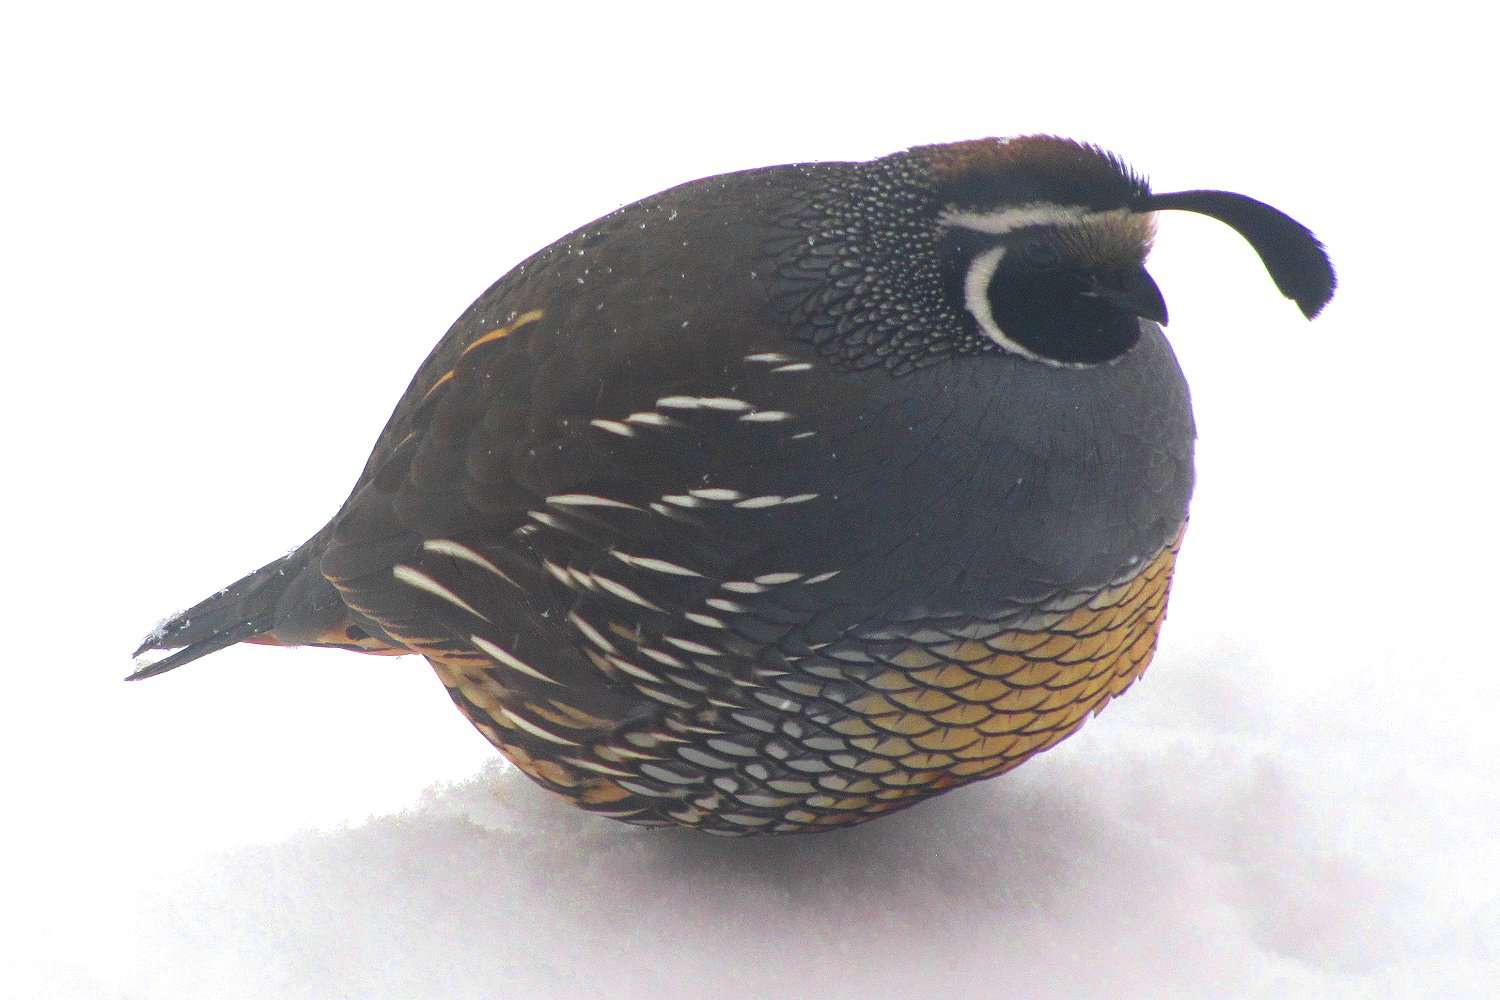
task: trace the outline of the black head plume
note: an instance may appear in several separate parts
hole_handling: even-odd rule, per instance
[[[1261,259],[1279,290],[1296,303],[1307,318],[1314,318],[1332,297],[1336,286],[1336,275],[1323,245],[1309,229],[1279,210],[1259,201],[1236,193],[1212,190],[1198,190],[1145,196],[1131,203],[1133,211],[1184,210],[1206,215],[1230,226],[1249,242]]]

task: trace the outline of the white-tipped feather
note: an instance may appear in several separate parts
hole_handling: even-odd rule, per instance
[[[393,576],[398,580],[408,585],[438,597],[488,622],[489,618],[479,611],[448,588],[426,574],[407,565],[399,564],[393,567]]]
[[[588,494],[560,494],[546,497],[546,502],[558,506],[589,506],[619,508],[633,510],[640,509],[633,505],[609,498]]]
[[[481,567],[519,588],[519,584],[496,566],[493,562],[471,548],[449,539],[429,539],[423,543],[424,550],[455,557]]]
[[[700,573],[677,564],[651,557],[639,556],[615,550],[611,554],[617,559],[632,567],[673,575],[692,577],[702,577]]]
[[[567,746],[579,746],[578,742],[562,737],[551,732],[511,710],[501,707],[500,714],[524,731],[545,740]]]
[[[551,684],[558,684],[559,682],[526,663],[494,643],[478,635],[471,635],[470,640],[473,645],[502,665],[521,673]]]

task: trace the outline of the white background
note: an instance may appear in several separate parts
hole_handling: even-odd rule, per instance
[[[1039,16],[1050,4],[775,5],[734,7],[441,6],[52,4],[7,12],[0,34],[0,296],[5,424],[4,680],[0,720],[5,846],[0,852],[0,996],[19,997],[1028,996],[1490,996],[1500,976],[1500,640],[1496,633],[1495,170],[1489,35],[1446,3],[1333,18],[1314,4],[1076,6]],[[337,508],[414,366],[473,296],[533,249],[623,203],[692,177],[779,161],[868,158],[913,144],[1037,131],[1080,137],[1123,153],[1163,190],[1221,186],[1273,202],[1318,230],[1340,266],[1341,293],[1320,321],[1306,325],[1230,229],[1181,213],[1164,216],[1152,269],[1172,308],[1171,334],[1196,395],[1201,481],[1161,651],[1146,680],[1073,740],[1016,772],[851,833],[743,843],[633,829],[577,814],[498,765],[421,661],[251,647],[233,649],[147,684],[123,685],[130,648],[156,621],[297,544]]]

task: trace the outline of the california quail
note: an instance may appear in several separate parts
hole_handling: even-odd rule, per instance
[[[138,650],[177,650],[131,675],[147,678],[239,641],[426,655],[463,714],[532,780],[593,812],[642,825],[682,825],[722,834],[805,832],[861,822],[1014,766],[1064,739],[1142,674],[1155,649],[1192,486],[1193,425],[1186,382],[1161,331],[1167,307],[1144,267],[1157,210],[1188,209],[1229,223],[1255,247],[1279,289],[1312,318],[1332,295],[1335,277],[1319,242],[1295,220],[1249,197],[1211,190],[1156,195],[1113,154],[1060,138],[1037,136],[913,148],[872,162],[783,165],[694,181],[618,210],[538,252],[484,292],[439,342],[400,399],[344,507],[305,544],[157,628]]]

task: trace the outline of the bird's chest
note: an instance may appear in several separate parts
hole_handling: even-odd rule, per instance
[[[841,571],[834,597],[862,604],[872,622],[958,614],[990,620],[1054,594],[1096,588],[1134,572],[1172,540],[1184,520],[1192,479],[1192,430],[1184,393],[1142,390],[1127,371],[1049,380],[1047,370],[981,362],[949,365],[894,381],[883,396],[871,391],[856,408],[833,405],[820,415],[815,489],[828,500],[811,511],[824,519],[801,534],[803,558],[817,559],[819,572]]]

